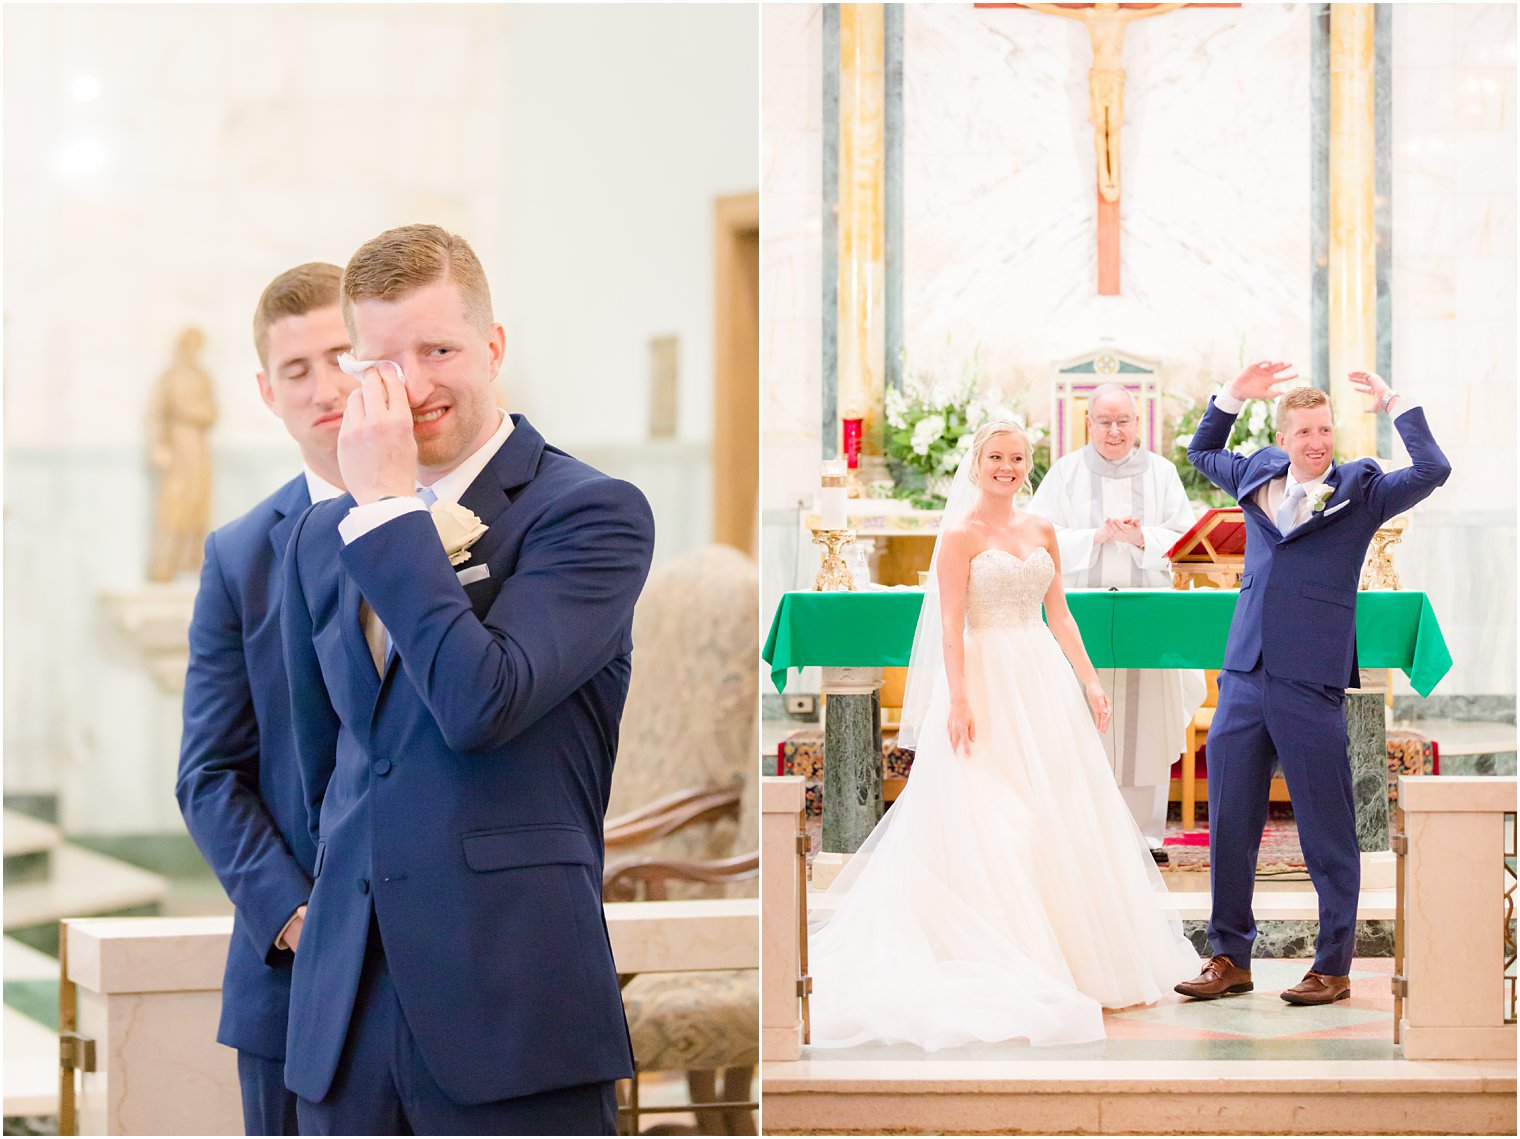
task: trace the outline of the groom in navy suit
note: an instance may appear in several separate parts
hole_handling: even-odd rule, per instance
[[[300,514],[314,502],[341,494],[336,441],[348,396],[356,385],[335,362],[350,347],[339,309],[340,268],[311,262],[282,273],[265,289],[255,310],[254,339],[261,367],[257,377],[261,396],[299,446],[306,469],[244,515],[208,536],[191,629],[177,795],[188,829],[236,906],[225,973],[218,1041],[237,1050],[245,1128],[249,1135],[297,1134],[296,1104],[283,1079],[292,954],[301,923],[295,915],[309,896],[314,853],[296,759],[280,633],[279,611],[285,546]]]
[[[1277,401],[1277,445],[1244,456],[1225,449],[1236,416],[1248,398],[1268,399],[1277,385],[1294,378],[1288,364],[1264,362],[1247,369],[1211,402],[1188,447],[1191,464],[1240,503],[1247,528],[1246,564],[1220,676],[1218,708],[1209,735],[1209,825],[1212,911],[1207,935],[1216,952],[1197,978],[1176,985],[1176,991],[1199,1000],[1251,991],[1250,961],[1256,931],[1252,906],[1256,860],[1266,818],[1274,761],[1281,762],[1305,858],[1319,901],[1319,927],[1314,964],[1303,980],[1280,995],[1292,1005],[1318,1005],[1348,998],[1360,875],[1343,691],[1359,685],[1355,638],[1355,610],[1360,572],[1373,534],[1386,520],[1413,507],[1447,479],[1451,469],[1417,405],[1408,405],[1375,373],[1352,372],[1348,381],[1371,399],[1368,411],[1391,413],[1413,465],[1386,473],[1374,459],[1355,459],[1333,466],[1334,426],[1328,396],[1310,387],[1294,388]]]
[[[375,361],[350,399],[338,445],[347,496],[314,506],[297,525],[286,564],[285,642],[300,759],[316,856],[315,882],[296,957],[286,1067],[304,1134],[613,1134],[616,1123],[614,1080],[632,1075],[631,1050],[600,900],[602,828],[630,667],[632,613],[651,561],[654,522],[642,493],[552,448],[525,418],[498,410],[492,391],[505,349],[481,266],[466,241],[434,226],[402,226],[364,244],[345,268],[342,305],[357,355]]]

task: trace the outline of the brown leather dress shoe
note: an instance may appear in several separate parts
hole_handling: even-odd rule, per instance
[[[1190,981],[1181,982],[1174,987],[1175,992],[1194,999],[1203,1000],[1215,999],[1220,997],[1251,992],[1254,988],[1249,970],[1238,968],[1228,956],[1220,954],[1209,959],[1199,976]]]
[[[1317,973],[1311,970],[1300,983],[1280,993],[1281,1000],[1296,1005],[1322,1005],[1350,997],[1349,976],[1334,976]]]

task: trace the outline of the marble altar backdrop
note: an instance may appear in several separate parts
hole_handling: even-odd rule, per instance
[[[428,220],[466,234],[482,258],[508,338],[501,397],[564,447],[646,488],[656,509],[660,560],[709,541],[713,345],[713,199],[756,187],[756,13],[747,6],[396,5],[76,5],[7,7],[4,13],[5,197],[5,791],[59,792],[66,832],[139,832],[182,827],[172,793],[179,735],[178,697],[156,688],[137,653],[102,612],[101,593],[144,581],[150,505],[144,431],[147,399],[182,327],[202,327],[221,416],[214,432],[213,526],[229,521],[293,474],[299,459],[282,426],[257,400],[249,323],[258,293],[277,272],[311,258],[343,263],[359,242],[392,225]],[[649,445],[649,339],[674,335],[680,344],[677,437]],[[403,80],[390,92],[353,79],[353,64]]]
[[[911,364],[952,374],[979,345],[987,384],[1027,393],[1026,408],[1037,419],[1048,414],[1051,366],[1104,340],[1162,361],[1167,390],[1200,399],[1245,359],[1269,355],[1312,366],[1312,7],[1298,3],[1175,12],[1133,25],[1127,35],[1122,180],[1122,293],[1096,296],[1093,151],[1087,112],[1087,33],[1074,23],[1025,11],[942,4],[906,6],[903,33],[903,342]],[[1396,559],[1406,586],[1430,591],[1457,662],[1436,696],[1515,695],[1515,456],[1510,413],[1515,386],[1515,8],[1509,5],[1399,4],[1391,16],[1391,375],[1393,385],[1421,402],[1457,470],[1446,487],[1418,509]],[[821,248],[824,149],[823,20],[820,7],[784,5],[762,10],[762,257],[765,291],[762,332],[764,546],[762,604],[769,615],[783,590],[799,584],[796,504],[816,493],[823,399],[821,277],[832,263]]]

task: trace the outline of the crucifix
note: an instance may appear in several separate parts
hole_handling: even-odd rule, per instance
[[[1237,4],[1197,4],[1175,3],[1139,4],[1102,3],[1082,4],[1026,3],[1016,4],[986,3],[977,7],[1023,7],[1044,14],[1078,20],[1086,26],[1091,40],[1092,62],[1089,72],[1089,117],[1093,127],[1097,165],[1098,295],[1119,295],[1119,254],[1120,146],[1125,75],[1122,58],[1125,29],[1134,21],[1188,7],[1233,7]]]

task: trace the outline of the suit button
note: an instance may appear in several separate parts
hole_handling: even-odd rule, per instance
[[[384,776],[391,770],[392,766],[391,762],[388,758],[380,757],[373,762],[372,769],[376,775]]]
[[[357,883],[358,889],[361,894],[368,894],[370,889],[370,884],[368,878],[359,878]]]

